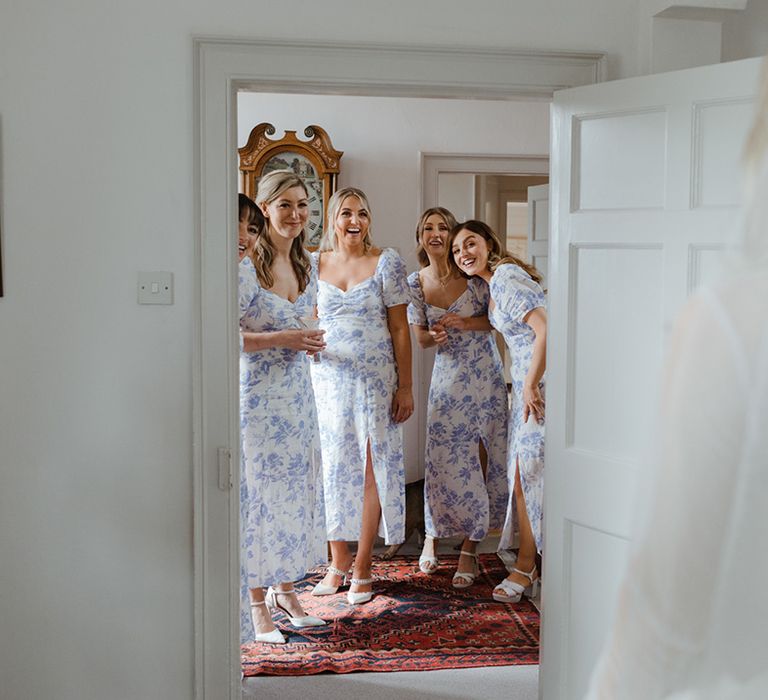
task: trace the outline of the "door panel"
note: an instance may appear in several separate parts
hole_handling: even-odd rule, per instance
[[[760,62],[755,59],[556,92],[553,108],[547,395],[547,420],[541,695],[547,700],[573,700],[582,696],[607,628],[628,549],[634,502],[653,444],[659,374],[667,331],[685,298],[702,283],[715,278],[728,231],[736,225],[741,187],[738,172],[742,147],[751,118]]]
[[[549,184],[528,187],[527,201],[528,205],[528,239],[527,244],[528,260],[543,274],[543,288],[547,288],[548,263],[549,247]]]
[[[612,114],[582,115],[577,117],[573,126],[575,140],[573,210],[661,208],[664,203],[665,140],[667,127],[666,113],[662,111],[633,111],[618,115]]]

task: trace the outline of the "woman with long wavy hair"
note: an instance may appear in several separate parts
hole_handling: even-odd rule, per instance
[[[243,597],[242,642],[285,643],[285,639],[272,620],[269,610],[284,612],[294,627],[323,625],[325,621],[306,614],[293,589],[293,582],[304,577],[307,571],[323,561],[325,546],[317,418],[312,393],[308,356],[324,350],[323,331],[307,328],[307,320],[316,314],[317,272],[304,248],[304,228],[308,213],[308,193],[303,181],[290,170],[271,171],[260,179],[256,200],[267,224],[257,233],[252,259],[245,256],[240,265],[240,321],[243,343],[240,366],[242,457],[241,500]]]
[[[416,232],[417,254],[421,269],[408,277],[412,298],[408,308],[409,323],[421,348],[436,347],[436,352],[428,396],[424,488],[426,538],[418,566],[423,573],[432,575],[438,568],[437,545],[440,538],[460,536],[464,539],[452,585],[459,589],[471,586],[477,574],[477,544],[486,537],[489,528],[499,529],[503,524],[509,495],[506,458],[507,416],[507,395],[502,363],[488,318],[489,289],[482,279],[475,277],[468,279],[448,265],[448,237],[456,222],[450,211],[437,206],[426,210],[419,219]]]
[[[477,276],[489,284],[490,298],[488,315],[491,323],[503,336],[511,354],[512,395],[509,418],[507,463],[512,495],[499,549],[510,547],[516,524],[519,535],[519,549],[515,569],[493,591],[493,599],[503,602],[518,603],[524,592],[533,596],[538,580],[536,557],[542,546],[542,513],[544,458],[544,382],[547,320],[540,274],[535,268],[507,252],[496,233],[482,221],[471,220],[455,226],[449,238],[452,267],[467,277]]]

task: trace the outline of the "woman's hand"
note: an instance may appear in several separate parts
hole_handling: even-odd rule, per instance
[[[441,317],[439,323],[446,329],[450,328],[461,331],[468,330],[468,318],[464,317],[452,312],[448,312]]]
[[[282,345],[287,348],[298,351],[304,351],[309,355],[313,355],[324,350],[326,346],[323,337],[326,331],[322,329],[299,329],[282,331],[284,335]]]
[[[410,387],[401,387],[396,390],[392,404],[392,418],[395,423],[401,423],[408,419],[412,414],[414,409],[414,401],[412,391]]]
[[[460,331],[491,331],[492,327],[488,319],[487,315],[475,316],[462,316],[452,312],[448,312],[441,317],[439,322],[444,329],[452,329]]]
[[[446,328],[442,325],[442,319],[430,327],[428,332],[436,345],[441,345],[447,342],[448,338],[448,334]]]
[[[406,304],[399,304],[387,309],[387,322],[392,341],[398,386],[392,401],[391,416],[394,422],[401,423],[410,417],[413,413],[414,405],[412,390],[412,378],[411,363],[412,357],[410,332],[407,321]]]
[[[534,385],[525,384],[523,388],[523,422],[526,423],[530,415],[533,414],[536,420],[540,424],[544,422],[544,413],[545,403],[538,384]]]

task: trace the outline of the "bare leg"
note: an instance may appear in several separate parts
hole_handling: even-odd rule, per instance
[[[474,557],[465,555],[460,553],[457,568],[456,574],[468,573],[472,574],[475,572],[476,560]],[[478,542],[465,538],[461,547],[461,551],[475,553]]]
[[[440,540],[427,535],[425,537],[422,551],[420,559],[420,568],[424,567],[430,574],[438,568],[437,564],[433,565],[424,561],[426,559],[431,561],[437,559],[436,551]]]
[[[352,564],[352,559],[347,542],[343,541],[330,541],[331,557],[331,565],[341,571],[347,572]],[[321,583],[328,586],[337,587],[342,584],[342,578],[335,574],[328,572]]]
[[[268,633],[276,629],[270,613],[267,607],[259,604],[251,606],[251,614],[256,634]],[[263,603],[265,596],[263,588],[249,588],[251,603]]]
[[[519,549],[516,568],[528,572],[534,568],[537,550],[527,511],[519,474],[519,463],[516,468],[514,489],[519,527]],[[528,578],[516,573],[512,573],[506,578],[511,581],[527,587],[531,583]]]
[[[376,484],[373,472],[370,442],[367,447],[362,523],[360,538],[354,563],[353,576],[358,579],[367,579],[371,577],[372,552],[378,530],[381,513],[381,507]],[[372,590],[372,584],[365,584],[349,588],[353,592],[367,592]]]
[[[478,440],[479,458],[484,479],[487,478],[488,457],[486,449],[482,439]]]
[[[293,589],[293,582],[284,582],[275,587],[275,592],[281,592],[278,596],[279,605],[286,609],[290,616],[299,618],[305,616],[306,614],[296,594]]]

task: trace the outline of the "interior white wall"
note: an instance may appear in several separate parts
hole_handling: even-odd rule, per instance
[[[458,221],[464,221],[475,218],[475,175],[471,173],[440,173],[438,177],[438,204],[452,212]],[[545,147],[548,153],[548,142]]]
[[[735,13],[723,23],[722,32],[722,61],[731,61],[764,55],[768,53],[768,3],[763,0],[749,0],[744,11]]]
[[[370,199],[372,210],[372,236],[377,245],[396,247],[403,256],[410,272],[419,268],[415,256],[415,226],[419,213],[419,176],[420,152],[437,153],[507,154],[536,155],[548,153],[549,127],[549,103],[541,101],[525,102],[280,94],[241,92],[238,97],[238,146],[244,145],[252,128],[265,120],[276,127],[274,138],[280,138],[286,129],[296,131],[300,138],[307,124],[319,124],[331,137],[335,148],[344,152],[339,179],[340,187],[351,185],[362,188]],[[473,208],[474,188],[472,176],[467,174],[440,176],[439,191],[442,198],[444,184],[450,197],[465,213]],[[423,460],[419,450],[419,424],[415,417],[405,424],[404,437],[407,482],[423,477]],[[413,364],[415,399],[423,410],[426,400],[425,392],[421,391],[421,363],[416,360]],[[414,342],[414,359],[418,360],[419,349]]]
[[[361,0],[352,8],[345,0],[262,2],[250,0],[136,0],[126,4],[95,0],[4,2],[0,24],[0,195],[5,297],[0,300],[0,609],[0,680],[3,700],[136,700],[190,700],[193,686],[192,592],[191,355],[194,280],[192,36],[206,35],[317,40],[607,51],[609,79],[637,74],[636,0],[540,0],[534,3],[487,0],[478,6],[459,0],[390,0],[383,12],[381,2]],[[167,307],[139,307],[136,303],[136,273],[140,270],[171,270],[176,275],[175,305]]]
[[[654,17],[652,21],[652,72],[658,73],[717,63],[721,61],[722,27],[721,22],[662,18]]]

